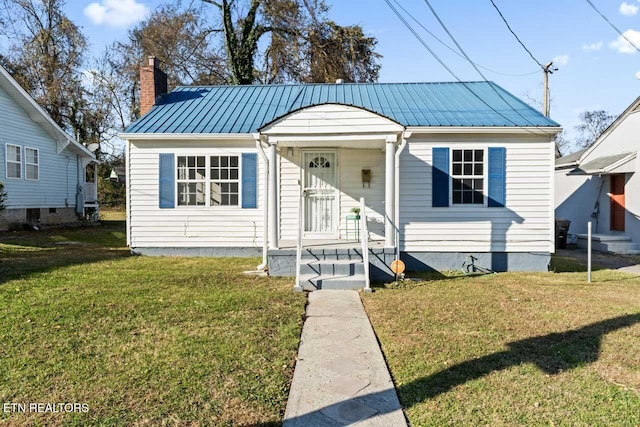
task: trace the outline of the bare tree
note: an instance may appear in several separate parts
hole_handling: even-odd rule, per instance
[[[579,136],[576,139],[576,144],[578,148],[585,148],[595,141],[613,122],[616,117],[603,110],[596,110],[592,111],[586,111],[580,114],[579,116],[581,123],[574,128],[579,132]]]

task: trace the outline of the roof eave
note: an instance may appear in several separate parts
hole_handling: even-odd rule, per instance
[[[4,80],[10,84],[21,98],[23,102],[16,100],[21,107],[25,109],[33,121],[40,125],[56,142],[64,141],[68,141],[72,146],[73,151],[79,154],[88,156],[96,160],[95,154],[90,151],[59,127],[59,126],[42,107],[36,103],[33,99],[1,65],[0,67],[0,78]],[[30,114],[35,112],[35,115]]]
[[[195,140],[255,140],[254,134],[250,133],[147,133],[138,132],[134,133],[122,133],[118,134],[119,137],[126,140],[184,140],[186,139]]]
[[[523,127],[501,126],[420,126],[407,126],[405,129],[413,134],[429,134],[452,133],[458,133],[507,134],[534,134],[538,136],[551,136],[561,132],[563,128],[558,126],[536,127]]]

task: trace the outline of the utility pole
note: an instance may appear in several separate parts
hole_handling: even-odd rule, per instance
[[[543,112],[544,116],[549,117],[550,113],[549,85],[549,74],[553,74],[553,72],[558,70],[558,68],[553,66],[553,62],[552,61],[548,63],[543,67],[544,77],[543,84],[544,88],[543,99]]]

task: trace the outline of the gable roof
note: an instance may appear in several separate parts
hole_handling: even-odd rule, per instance
[[[568,174],[572,175],[597,174],[607,173],[635,159],[637,155],[637,152],[628,152],[607,156],[599,157],[588,162],[581,164],[575,169]]]
[[[580,157],[579,162],[580,163],[584,162],[593,151],[623,122],[626,117],[635,112],[640,108],[640,97],[638,97],[600,134],[594,142],[593,142],[585,149]]]
[[[326,104],[340,104],[366,109],[405,126],[451,127],[455,126],[478,127],[559,127],[559,125],[494,83],[490,82],[466,82],[462,83],[354,83],[332,84],[294,84],[227,86],[181,86],[159,99],[157,103],[148,113],[125,130],[124,134],[217,134],[250,133],[257,132],[266,125],[294,111],[310,106]]]
[[[561,157],[555,160],[555,168],[563,168],[567,167],[576,166],[581,156],[586,150],[586,148]]]
[[[62,129],[49,115],[45,110],[36,103],[33,99],[1,65],[0,67],[0,87],[4,89],[9,95],[28,115],[37,124],[55,141],[63,146],[68,146],[71,150],[77,154],[95,159],[95,154],[90,151]]]

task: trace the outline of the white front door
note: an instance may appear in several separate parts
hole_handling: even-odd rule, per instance
[[[303,184],[306,196],[304,209],[305,233],[305,238],[338,238],[338,214],[337,171],[337,152],[326,151],[303,151]]]

